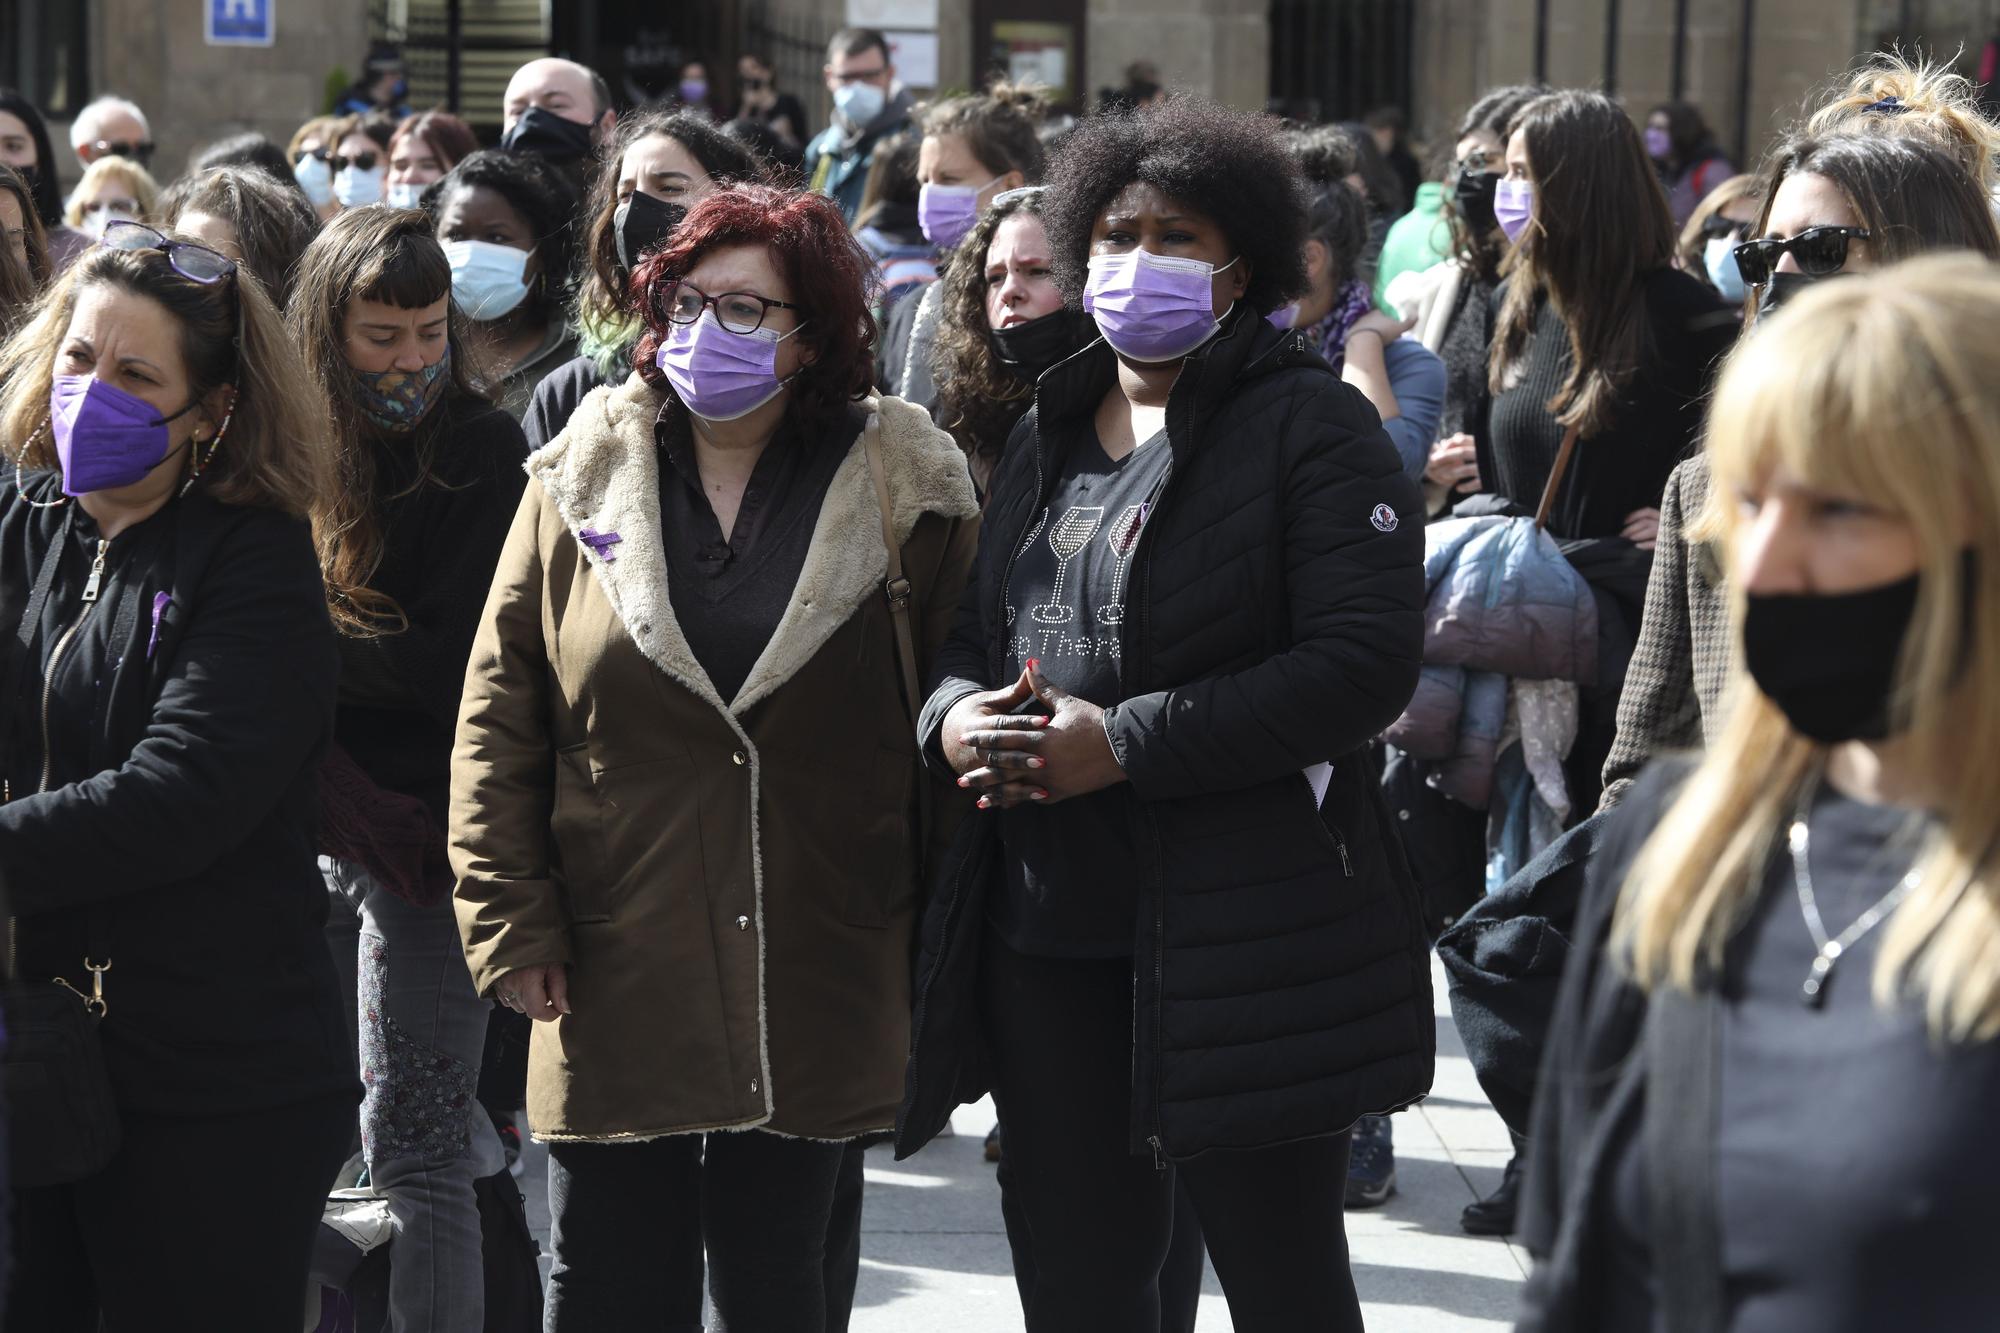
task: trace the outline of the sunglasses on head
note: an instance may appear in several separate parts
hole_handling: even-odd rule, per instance
[[[1787,239],[1764,239],[1748,241],[1736,247],[1734,253],[1742,279],[1751,287],[1765,286],[1785,254],[1790,252],[1802,273],[1810,277],[1821,278],[1840,272],[1846,264],[1850,239],[1868,240],[1871,233],[1861,228],[1828,225],[1809,228]]]
[[[120,220],[108,224],[98,243],[106,248],[129,251],[156,250],[163,254],[171,268],[180,276],[203,286],[209,286],[237,275],[238,267],[235,261],[206,246],[173,238],[153,227],[142,223]],[[235,294],[237,328],[233,344],[240,360],[244,344],[244,314],[242,297],[239,289]]]
[[[373,171],[381,157],[378,153],[372,150],[349,156],[329,154],[326,159],[330,167],[336,172],[344,170],[350,166],[362,172]]]

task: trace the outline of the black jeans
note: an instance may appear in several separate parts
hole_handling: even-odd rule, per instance
[[[1165,1169],[1128,1149],[1133,985],[1129,960],[1045,960],[1017,955],[988,930],[982,958],[982,1020],[1011,1177],[1036,1274],[1026,1311],[1028,1333],[1160,1333],[1162,1272],[1169,1250],[1177,1182],[1194,1206],[1237,1333],[1360,1333],[1363,1321],[1348,1265],[1343,1206],[1349,1140],[1346,1134],[1253,1151],[1212,1151]]]
[[[82,1182],[23,1191],[14,1199],[16,1233],[6,1327],[9,1333],[113,1333],[173,1326],[222,1330],[297,1330],[304,1310],[312,1246],[328,1191],[346,1156],[356,1114],[356,1096],[341,1094],[275,1110],[207,1117],[124,1117],[121,1149],[104,1171]]]
[[[858,1277],[862,1158],[859,1146],[794,1139],[753,1131],[671,1136],[640,1143],[555,1143],[550,1148],[549,1188],[553,1260],[547,1291],[544,1333],[700,1333],[704,1258],[717,1333],[844,1333]]]

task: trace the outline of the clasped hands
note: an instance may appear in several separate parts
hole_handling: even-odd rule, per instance
[[[1105,732],[1102,709],[1051,684],[1040,673],[1038,660],[1030,659],[1018,680],[1007,687],[966,696],[950,709],[941,728],[941,747],[962,788],[979,792],[979,810],[1056,802],[1123,782],[1124,775]],[[1013,711],[1033,698],[1043,707],[1024,714]]]

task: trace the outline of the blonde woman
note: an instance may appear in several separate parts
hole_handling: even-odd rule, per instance
[[[1730,716],[1700,764],[1657,767],[1625,798],[1579,918],[1580,953],[1566,978],[1533,1126],[1524,1240],[1541,1261],[1530,1284],[1523,1329],[1859,1330],[1988,1327],[1992,1170],[1984,1141],[2000,1081],[2000,682],[2000,584],[2000,349],[1989,334],[2000,300],[2000,269],[1976,257],[1927,258],[1811,290],[1752,333],[1719,382],[1708,440],[1739,645]]]
[[[120,220],[151,223],[155,220],[159,186],[146,168],[126,158],[108,155],[98,159],[87,168],[65,208],[64,222],[95,240],[102,237],[109,223]]]

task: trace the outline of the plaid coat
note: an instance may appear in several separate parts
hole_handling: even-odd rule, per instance
[[[1666,486],[1640,636],[1627,671],[1617,715],[1617,733],[1603,772],[1604,790],[1599,809],[1607,809],[1623,797],[1644,765],[1668,751],[1700,749],[1721,725],[1720,702],[1733,650],[1726,591],[1715,553],[1706,543],[1690,543],[1685,534],[1685,523],[1698,518],[1707,500],[1711,473],[1706,455],[1698,453],[1676,467]]]

